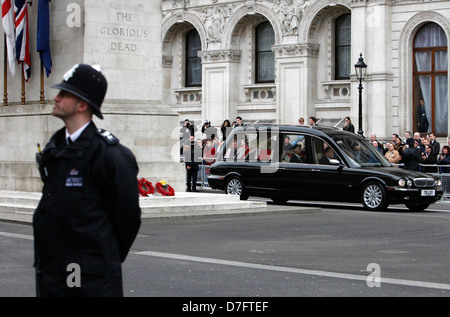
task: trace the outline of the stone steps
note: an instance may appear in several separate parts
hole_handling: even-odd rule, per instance
[[[184,192],[180,192],[172,196],[158,196],[140,197],[140,204],[142,212],[142,218],[151,218],[164,216],[183,215],[192,215],[233,213],[233,211],[245,209],[263,209],[267,207],[266,202],[260,201],[240,201],[239,197],[216,193]],[[41,193],[31,192],[7,191],[0,191],[0,219],[12,221],[31,222],[33,213],[38,204],[41,197]]]

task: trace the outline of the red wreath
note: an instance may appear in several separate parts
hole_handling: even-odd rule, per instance
[[[150,182],[144,178],[142,178],[138,180],[138,182],[139,192],[141,196],[147,196],[153,194],[154,194],[154,187],[153,187],[151,182]]]
[[[174,196],[175,194],[174,190],[169,184],[163,185],[159,182],[156,184],[156,188],[157,192],[164,196]]]

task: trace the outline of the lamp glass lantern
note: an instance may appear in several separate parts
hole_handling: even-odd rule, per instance
[[[357,79],[361,81],[365,79],[364,78],[366,74],[367,66],[364,62],[364,60],[362,56],[362,53],[360,53],[360,56],[357,63],[354,65]]]

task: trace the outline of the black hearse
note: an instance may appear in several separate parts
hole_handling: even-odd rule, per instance
[[[227,138],[227,141],[219,151],[216,162],[211,166],[208,182],[212,188],[224,190],[228,194],[239,195],[241,199],[247,199],[250,195],[270,198],[276,203],[284,203],[291,199],[302,200],[353,202],[361,202],[367,210],[384,210],[391,204],[404,204],[412,211],[423,211],[431,204],[441,199],[443,192],[440,179],[434,176],[393,166],[366,140],[360,136],[337,128],[317,126],[301,126],[271,125],[269,126],[247,126],[235,128]]]

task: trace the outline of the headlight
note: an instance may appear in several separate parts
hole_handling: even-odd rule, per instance
[[[406,183],[408,187],[412,187],[413,183],[413,181],[409,179],[408,179]]]
[[[436,180],[436,183],[437,187],[441,187],[442,183],[441,179],[437,179],[439,180]]]
[[[401,178],[398,182],[398,183],[400,187],[404,187],[406,183],[405,179]]]

